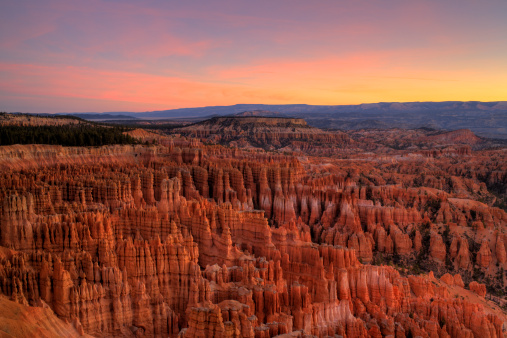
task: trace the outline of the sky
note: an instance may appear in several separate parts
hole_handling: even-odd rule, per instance
[[[145,111],[242,103],[331,105],[407,101],[507,101],[507,1],[503,0],[347,0],[254,0],[205,1],[191,0],[92,0],[80,1],[0,0],[0,111],[40,113],[74,112]]]

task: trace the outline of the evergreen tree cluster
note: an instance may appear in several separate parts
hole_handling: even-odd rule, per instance
[[[134,144],[139,143],[137,139],[122,133],[130,129],[122,127],[105,127],[80,124],[82,125],[48,126],[0,126],[0,145],[25,144],[43,144],[69,146],[100,146],[114,144]]]

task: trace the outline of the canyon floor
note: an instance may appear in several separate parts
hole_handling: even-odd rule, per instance
[[[76,147],[36,144],[0,145],[0,336],[5,337],[39,336],[152,337],[507,337],[507,147],[465,129],[446,131],[428,129],[365,129],[346,131],[327,131],[309,126],[304,119],[245,115],[232,117],[219,117],[166,131],[142,129],[124,131],[136,143]],[[3,116],[0,124],[33,127],[48,125],[65,126],[65,121],[42,117]],[[81,124],[77,118],[68,124]]]

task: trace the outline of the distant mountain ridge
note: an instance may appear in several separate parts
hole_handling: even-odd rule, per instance
[[[242,117],[257,117],[255,116],[264,117],[283,117],[286,115],[281,113],[277,112],[262,110],[256,110],[252,111],[246,111],[234,114],[233,115],[233,116]]]
[[[469,129],[481,136],[486,137],[507,139],[507,101],[488,102],[472,101],[468,102],[456,101],[444,102],[388,102],[354,105],[311,105],[301,104],[279,105],[249,104],[239,104],[228,106],[218,106],[191,108],[186,108],[138,113],[126,112],[107,113],[107,119],[113,119],[119,115],[118,119],[132,118],[145,119],[204,118],[215,116],[242,114],[249,116],[286,116],[304,118],[311,127],[327,128],[349,130],[372,128],[402,128],[406,129],[423,127],[448,130]],[[86,119],[106,119],[104,115],[93,113],[79,113],[74,115]]]
[[[126,119],[137,119],[137,117],[127,115],[125,115],[130,113],[121,114],[111,113],[70,113],[69,115],[89,120],[97,120]]]
[[[278,105],[256,104],[239,104],[227,106],[213,106],[189,108],[182,108],[159,111],[135,112],[117,112],[95,113],[66,113],[66,114],[78,116],[95,116],[105,114],[116,116],[120,115],[141,118],[164,118],[187,117],[202,117],[214,115],[228,115],[251,111],[261,111],[276,112],[284,114],[306,114],[310,113],[325,114],[356,112],[365,112],[408,111],[414,112],[425,111],[446,111],[459,110],[500,111],[507,112],[507,101],[488,102],[474,101],[447,101],[443,102],[386,102],[351,105],[318,105],[296,104]]]

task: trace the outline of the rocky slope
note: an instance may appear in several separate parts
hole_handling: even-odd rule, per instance
[[[45,313],[44,329],[62,336],[71,331],[95,336],[220,337],[327,336],[362,337],[366,336],[427,337],[505,337],[507,328],[505,311],[507,212],[494,206],[498,192],[507,186],[507,153],[503,150],[476,151],[454,143],[443,149],[436,147],[355,153],[329,149],[327,158],[311,155],[329,136],[315,133],[300,120],[279,122],[270,120],[265,125],[282,129],[278,136],[266,134],[265,145],[276,138],[292,145],[299,136],[317,144],[298,157],[277,153],[205,144],[196,139],[177,136],[158,138],[155,146],[108,146],[97,148],[72,148],[34,145],[0,147],[0,292],[22,310],[17,313]],[[224,138],[249,138],[244,135],[233,135],[238,128],[222,127]],[[198,137],[206,139],[212,134],[208,126],[203,126]]]
[[[435,130],[427,128],[413,129],[367,129],[343,131],[335,130],[324,130],[310,126],[302,119],[270,115],[262,116],[271,112],[261,111],[248,111],[233,116],[217,117],[172,130],[173,133],[197,138],[204,142],[218,143],[236,148],[274,150],[302,155],[323,156],[333,157],[361,153],[369,151],[395,153],[401,150],[427,150],[432,149],[444,152],[469,152],[473,150],[496,148],[501,148],[505,146],[502,142],[479,137],[468,129],[449,131]]]
[[[418,129],[403,129],[394,128],[390,129],[365,129],[354,131],[347,131],[346,133],[359,144],[362,149],[375,149],[376,151],[397,150],[410,150],[421,149],[419,150],[434,149],[444,150],[447,148],[452,149],[457,147],[464,148],[468,147],[474,150],[478,150],[505,146],[502,142],[479,137],[468,129],[463,129],[451,131],[443,131],[424,128]]]
[[[268,150],[295,151],[322,155],[331,153],[330,145],[342,147],[352,143],[351,139],[342,132],[326,132],[320,129],[308,126],[304,119],[266,116],[257,116],[258,112],[245,112],[237,116],[217,117],[173,130],[174,132],[187,136],[199,138],[203,141],[223,144],[234,147],[247,148],[258,148]]]
[[[74,324],[69,322],[65,322],[57,317],[47,304],[41,301],[39,306],[30,306],[16,302],[16,300],[9,300],[4,296],[0,296],[0,335],[3,337],[42,337],[46,338],[57,337],[90,337],[88,334],[84,333],[82,328],[78,323]]]

